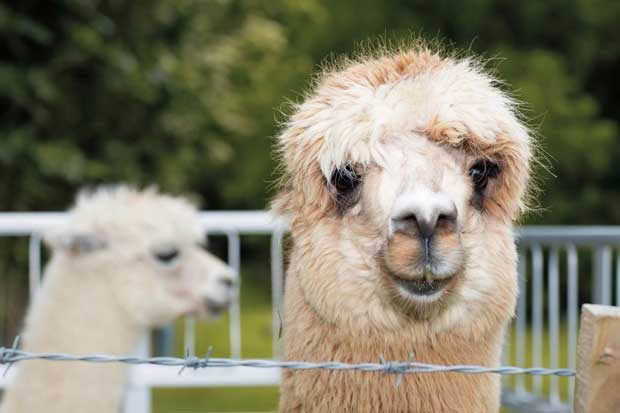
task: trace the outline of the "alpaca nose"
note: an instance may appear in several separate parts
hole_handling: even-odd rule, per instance
[[[232,277],[228,275],[224,275],[220,277],[219,276],[218,282],[219,284],[228,289],[232,289],[234,288],[236,284],[236,280]]]
[[[399,197],[396,202],[392,213],[391,220],[392,228],[393,232],[399,232],[420,237],[424,240],[428,241],[438,229],[444,229],[450,232],[456,231],[457,210],[455,204],[449,198],[444,195],[436,193],[414,196],[410,194]]]

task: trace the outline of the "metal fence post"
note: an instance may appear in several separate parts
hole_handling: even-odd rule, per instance
[[[593,298],[593,303],[607,305],[611,304],[611,282],[612,260],[612,252],[610,246],[606,245],[595,247],[594,261]]]
[[[30,236],[29,243],[29,295],[31,301],[40,287],[41,281],[41,235],[34,233]]]
[[[235,283],[235,284],[235,290],[234,297],[229,310],[230,324],[230,342],[231,358],[241,358],[241,320],[240,297],[240,282]],[[240,278],[240,253],[241,255],[240,238],[239,233],[235,231],[227,232],[228,246],[228,263],[235,271]]]
[[[612,413],[617,412],[620,405],[620,395],[618,391],[620,384],[619,366],[620,356],[618,352],[620,348],[620,308],[609,306],[585,304],[582,309],[581,322],[581,328],[579,336],[579,356],[577,372],[574,409],[575,413]]]
[[[128,382],[127,390],[125,396],[123,413],[151,413],[151,389],[130,379]],[[137,356],[142,357],[149,357],[151,352],[150,345],[150,335],[147,335],[143,340],[136,353]]]

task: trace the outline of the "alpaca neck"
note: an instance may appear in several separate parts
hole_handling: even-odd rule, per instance
[[[312,371],[284,371],[283,376],[280,405],[280,412],[306,411],[311,412],[336,411],[342,412],[405,411],[417,412],[444,411],[469,412],[497,412],[499,408],[499,378],[493,375],[468,375],[444,373],[410,374],[403,375],[396,387],[396,375],[373,372],[316,370]],[[484,337],[455,334],[450,331],[429,335],[423,340],[416,339],[415,328],[385,333],[377,330],[353,331],[350,327],[335,325],[323,319],[304,298],[297,284],[296,275],[292,272],[287,279],[287,292],[285,300],[287,318],[285,322],[283,339],[286,360],[317,361],[338,361],[352,363],[378,362],[382,356],[386,361],[406,361],[412,353],[414,361],[433,364],[451,365],[458,364],[494,365],[499,362],[504,325],[499,326]]]
[[[74,353],[104,352],[114,354],[125,354],[133,352],[142,336],[146,333],[146,329],[134,324],[118,303],[105,274],[95,273],[68,274],[58,271],[59,267],[52,262],[46,273],[43,285],[27,318],[24,334],[24,349],[38,351],[60,351]]]
[[[99,354],[124,355],[133,353],[147,330],[134,324],[116,301],[104,274],[65,272],[66,262],[61,265],[53,260],[48,267],[42,287],[30,309],[23,334],[23,350],[43,352],[61,352],[75,354]],[[122,391],[126,378],[126,367],[119,364],[100,364],[73,362],[28,361],[19,364],[15,380],[6,395],[6,412],[28,412],[35,411],[58,412],[64,411],[117,412],[122,399]]]

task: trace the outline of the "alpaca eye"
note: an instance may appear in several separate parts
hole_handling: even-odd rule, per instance
[[[473,182],[475,191],[480,194],[486,189],[489,179],[497,177],[499,173],[499,166],[495,163],[488,160],[479,160],[470,168],[469,173]]]
[[[355,190],[358,186],[361,180],[360,176],[357,174],[351,165],[347,165],[343,168],[338,168],[332,175],[330,180],[331,184],[336,190],[338,194],[343,195],[351,192]]]
[[[360,198],[361,177],[351,165],[347,165],[333,172],[329,184],[335,196],[336,203],[339,211],[342,214],[348,209],[356,204]]]
[[[159,251],[154,253],[155,257],[161,262],[166,264],[170,263],[177,258],[180,254],[179,250],[177,249],[171,249],[169,250]]]

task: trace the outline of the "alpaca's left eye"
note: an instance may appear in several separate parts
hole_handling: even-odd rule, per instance
[[[177,249],[170,249],[168,250],[164,250],[155,252],[154,254],[155,256],[160,262],[168,264],[175,260],[180,254],[179,250]]]
[[[329,183],[332,192],[335,196],[336,203],[341,214],[342,213],[357,203],[359,199],[361,191],[360,189],[362,180],[361,176],[351,165],[347,165],[338,169],[333,172]]]
[[[479,160],[470,168],[469,173],[471,177],[474,187],[475,191],[480,194],[484,191],[487,185],[490,178],[496,178],[499,174],[499,166],[495,163],[491,161],[487,160]]]

